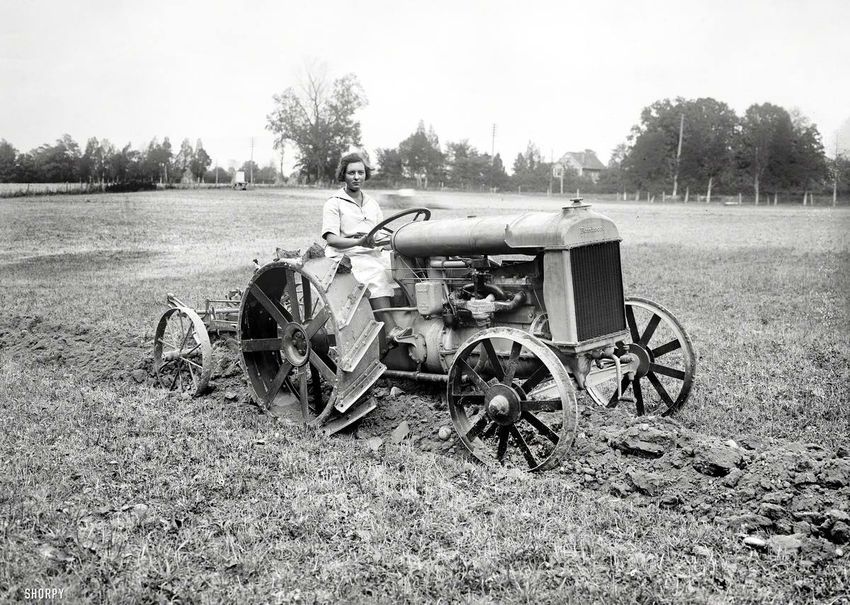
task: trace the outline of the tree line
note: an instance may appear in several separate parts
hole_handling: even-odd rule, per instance
[[[684,193],[698,193],[709,198],[713,192],[732,193],[744,191],[751,193],[757,203],[766,196],[789,192],[830,191],[840,183],[844,192],[850,187],[850,158],[840,156],[833,159],[826,157],[819,130],[802,114],[770,103],[752,104],[740,117],[725,103],[709,98],[690,99],[660,100],[643,109],[639,123],[633,127],[626,141],[615,149],[601,185],[620,191],[642,191],[680,196]]]
[[[89,138],[83,149],[70,135],[65,134],[53,144],[44,144],[28,152],[20,152],[5,139],[0,139],[0,183],[48,183],[79,182],[113,187],[118,186],[141,188],[158,184],[193,183],[230,183],[237,169],[217,167],[210,169],[212,160],[199,139],[194,146],[185,138],[176,152],[167,136],[160,142],[156,137],[143,149],[133,149],[129,143],[120,149],[106,139]],[[280,177],[273,164],[261,168],[254,161],[246,161],[240,169],[253,176],[253,181],[273,183]]]
[[[792,191],[821,192],[835,188],[843,193],[850,192],[850,159],[844,156],[827,159],[818,129],[805,116],[770,103],[753,104],[740,117],[727,104],[712,98],[686,99],[662,99],[645,108],[623,144],[616,146],[606,170],[593,180],[568,166],[558,166],[558,187],[567,191],[612,192],[678,196],[692,194],[752,192],[757,201],[764,196]],[[463,140],[442,145],[436,132],[421,120],[415,130],[395,147],[376,149],[377,181],[388,186],[445,187],[468,189],[552,191],[554,158],[547,161],[533,142],[514,158],[511,176],[506,173],[501,155],[482,152]],[[308,73],[304,82],[274,97],[274,111],[267,116],[267,127],[275,136],[275,146],[281,149],[288,142],[296,147],[296,168],[304,183],[332,183],[338,160],[347,149],[361,145],[360,123],[353,116],[368,103],[364,92],[353,73],[330,82],[322,73]]]

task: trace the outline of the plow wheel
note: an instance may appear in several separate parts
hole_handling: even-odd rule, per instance
[[[555,466],[574,440],[577,422],[577,407],[575,393],[569,374],[555,353],[538,339],[525,332],[510,328],[490,328],[470,338],[458,350],[449,371],[447,400],[454,427],[463,445],[480,461],[486,464],[511,464],[527,467],[530,471],[544,470]]]
[[[637,415],[651,414],[667,416],[675,412],[683,406],[689,396],[696,370],[696,355],[689,337],[677,320],[667,309],[647,299],[632,297],[626,299],[626,315],[630,336],[626,342],[618,343],[617,356],[627,352],[637,356],[639,364],[633,381],[623,376],[621,386],[624,398],[633,400]],[[616,379],[587,388],[588,393],[597,404],[614,408],[618,403]]]
[[[179,306],[167,309],[160,318],[155,332],[154,349],[154,370],[158,383],[164,388],[188,393],[193,396],[204,392],[208,387],[212,366],[212,350],[208,334],[204,323],[195,311],[186,307]]]
[[[368,402],[355,405],[386,368],[380,363],[378,337],[382,324],[374,320],[364,285],[358,283],[351,273],[338,273],[338,259],[318,258],[303,262],[284,260],[267,264],[256,272],[243,295],[239,311],[238,330],[242,359],[253,399],[276,415],[315,426],[324,426],[326,432],[334,432],[358,419],[373,409]]]

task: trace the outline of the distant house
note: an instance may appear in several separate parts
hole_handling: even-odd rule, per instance
[[[556,179],[561,177],[566,167],[575,170],[579,176],[589,177],[595,184],[598,181],[601,171],[607,167],[600,161],[593,150],[585,149],[584,151],[578,152],[567,152],[558,160],[553,165],[553,175]]]

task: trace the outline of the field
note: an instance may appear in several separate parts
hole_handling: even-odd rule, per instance
[[[244,192],[199,190],[130,194],[0,199],[0,413],[3,472],[0,476],[0,601],[21,601],[35,589],[61,589],[73,601],[296,602],[849,602],[850,402],[846,386],[850,380],[850,208],[738,207],[603,202],[595,206],[621,229],[625,293],[650,298],[670,309],[689,332],[699,355],[695,391],[675,422],[599,412],[581,396],[583,432],[564,468],[537,475],[473,465],[455,448],[430,448],[435,430],[421,415],[450,424],[437,392],[425,390],[394,402],[384,382],[375,394],[400,423],[409,408],[415,438],[370,449],[363,437],[380,425],[366,423],[362,433],[325,439],[275,419],[248,402],[237,374],[224,372],[211,396],[187,400],[154,387],[149,374],[153,330],[168,291],[195,305],[248,283],[254,258],[267,262],[276,248],[305,248],[317,239],[324,191],[282,189]],[[439,218],[557,208],[562,201],[540,197],[427,193],[414,200]],[[715,451],[731,438],[741,445],[739,483],[684,472],[681,452]],[[653,461],[606,446],[632,431],[654,431],[668,439],[669,454]]]

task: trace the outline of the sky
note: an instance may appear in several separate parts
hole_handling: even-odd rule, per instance
[[[644,107],[659,99],[711,97],[729,104],[740,116],[750,104],[768,102],[801,112],[819,127],[827,153],[833,155],[838,130],[846,131],[850,143],[850,0],[671,0],[615,1],[389,0],[164,1],[156,0],[0,0],[0,136],[24,152],[69,133],[82,145],[92,136],[143,149],[153,137],[169,137],[176,151],[183,139],[200,140],[218,166],[237,166],[252,156],[259,165],[281,162],[265,123],[275,95],[296,84],[309,66],[323,65],[330,79],[354,72],[363,86],[369,104],[359,112],[363,147],[373,155],[378,147],[394,147],[414,131],[420,119],[435,130],[442,144],[466,139],[483,153],[495,148],[508,168],[531,140],[545,156],[557,158],[566,152],[593,148],[604,163],[615,146],[624,142]],[[295,151],[287,147],[282,161],[287,172],[295,159]]]

